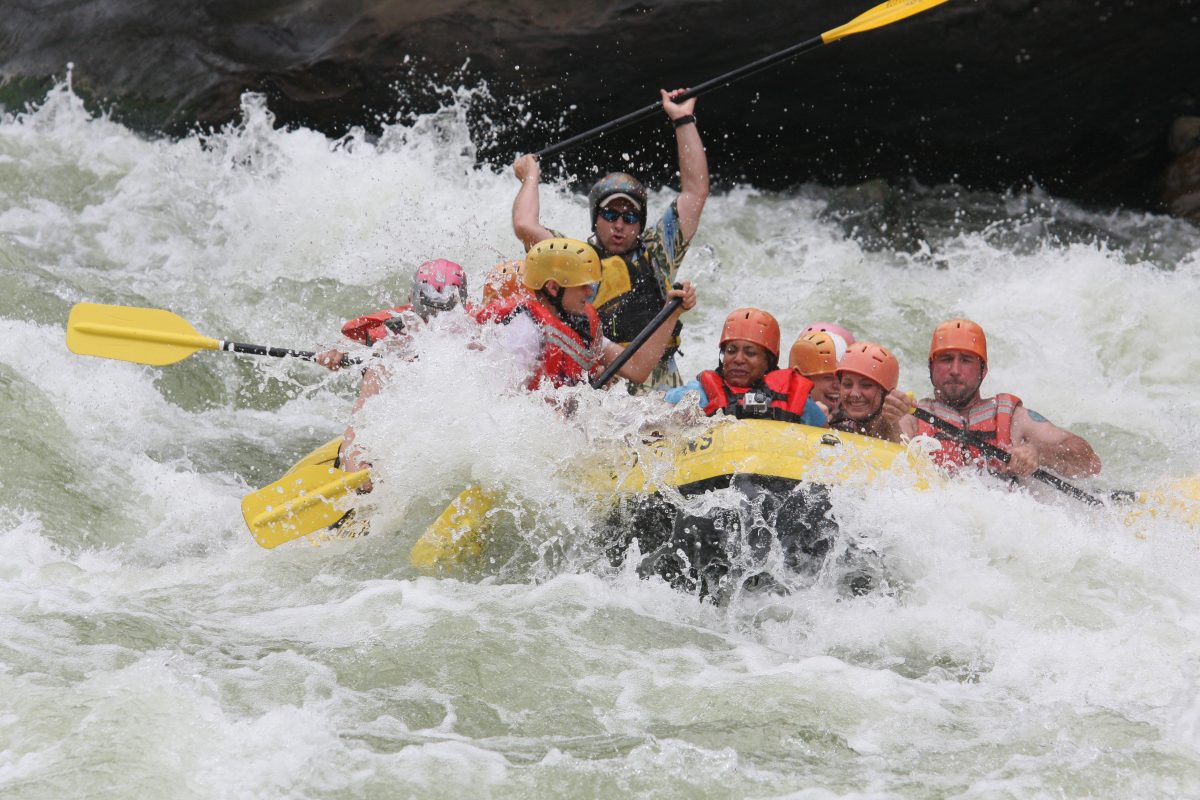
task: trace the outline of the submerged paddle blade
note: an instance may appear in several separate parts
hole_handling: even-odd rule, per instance
[[[1134,500],[1136,507],[1127,514],[1125,521],[1127,525],[1136,525],[1144,516],[1152,519],[1161,517],[1178,521],[1193,529],[1200,529],[1200,476],[1191,476],[1174,482],[1164,488],[1143,492],[1138,492]]]
[[[821,39],[827,44],[842,38],[882,27],[920,13],[946,2],[946,0],[889,0],[859,15],[849,22],[822,34]]]
[[[469,557],[477,556],[481,553],[483,544],[482,540],[487,528],[487,515],[495,503],[495,497],[480,487],[469,487],[458,496],[427,529],[410,551],[410,562],[419,569],[428,570],[460,562]]]
[[[220,350],[220,341],[198,334],[187,321],[165,310],[87,303],[78,303],[72,309],[68,318],[66,344],[73,353],[159,366],[175,363],[201,349]]]
[[[312,465],[294,470],[276,482],[244,497],[242,501],[242,513],[250,532],[261,546],[269,549],[328,527],[349,513],[334,504],[354,491],[369,479],[369,471],[365,470],[349,473],[331,466]]]

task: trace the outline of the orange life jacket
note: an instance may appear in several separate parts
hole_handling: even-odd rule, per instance
[[[1013,415],[1022,402],[1016,395],[1001,393],[991,398],[981,398],[962,412],[934,399],[928,398],[919,401],[918,407],[951,424],[979,435],[990,443],[1007,451],[1012,445],[1011,431]],[[978,447],[925,421],[918,420],[918,433],[937,439],[941,447],[931,455],[936,464],[953,470],[970,464],[985,465],[989,470],[998,471],[1003,465],[999,460],[986,458]]]
[[[761,418],[792,422],[799,422],[814,383],[793,370],[778,369],[767,373],[754,387],[744,388],[730,386],[718,372],[710,370],[699,373],[698,379],[709,403],[703,408],[706,415],[711,416],[719,411],[741,418]]]
[[[586,304],[584,316],[589,334],[587,339],[534,298],[518,296],[490,304],[476,313],[476,317],[480,322],[495,321],[506,324],[520,313],[528,314],[538,326],[542,337],[542,351],[537,370],[527,383],[527,388],[534,390],[545,380],[557,387],[581,383],[603,371],[603,351],[599,317],[591,304]]]

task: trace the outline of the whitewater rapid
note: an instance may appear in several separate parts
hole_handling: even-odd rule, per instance
[[[632,437],[653,403],[613,393],[583,398],[580,420],[565,423],[543,401],[509,391],[516,372],[495,350],[472,349],[450,325],[435,325],[391,392],[363,416],[379,479],[371,536],[261,550],[243,528],[239,500],[346,425],[356,377],[301,363],[204,352],[162,369],[72,355],[64,345],[66,313],[79,301],[167,308],[214,338],[318,350],[339,342],[342,320],[402,302],[413,266],[443,256],[466,266],[474,292],[491,264],[521,255],[508,218],[517,183],[507,169],[476,165],[466,122],[470,91],[417,122],[331,140],[307,130],[276,130],[264,99],[247,95],[240,125],[177,139],[149,139],[88,111],[64,82],[38,107],[0,119],[0,792],[7,797],[1036,797],[1200,797],[1200,559],[1195,532],[1166,518],[1127,528],[1118,514],[969,481],[919,493],[894,485],[833,492],[843,537],[880,555],[886,580],[864,597],[847,596],[832,573],[792,594],[717,607],[608,563],[598,529],[573,482],[588,453]],[[699,285],[700,307],[685,319],[684,374],[712,366],[720,324],[730,307],[758,304],[778,316],[787,340],[812,320],[836,320],[898,353],[902,387],[923,395],[929,331],[940,319],[967,315],[987,328],[992,365],[984,389],[1007,392],[1093,443],[1106,468],[1087,488],[1144,488],[1200,472],[1200,325],[1200,229],[1156,214],[1084,209],[1037,191],[995,195],[943,187],[864,187],[768,193],[733,185],[712,196],[680,276]],[[501,537],[480,562],[451,577],[422,577],[407,563],[408,548],[451,498],[472,483],[503,489]],[[543,222],[557,230],[586,234],[586,199],[565,182],[542,187]],[[652,216],[671,200],[667,186],[651,194]],[[708,143],[715,174],[722,173],[720,142]]]

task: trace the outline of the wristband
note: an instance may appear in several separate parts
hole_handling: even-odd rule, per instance
[[[696,117],[692,114],[688,114],[672,120],[673,127],[677,129],[696,122]]]

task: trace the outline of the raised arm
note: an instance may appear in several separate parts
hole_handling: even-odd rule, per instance
[[[679,119],[684,121],[675,128],[681,188],[677,203],[681,233],[686,241],[690,242],[696,232],[704,205],[709,194],[709,176],[707,159],[694,117],[695,97],[678,104],[671,99],[686,90],[678,89],[671,92],[660,90],[664,110],[674,125]]]
[[[540,223],[540,202],[539,193],[540,167],[536,155],[528,154],[519,157],[513,164],[513,171],[521,185],[513,204],[512,213],[512,223],[514,232],[527,251],[536,243],[545,239],[552,238],[553,234]]]

